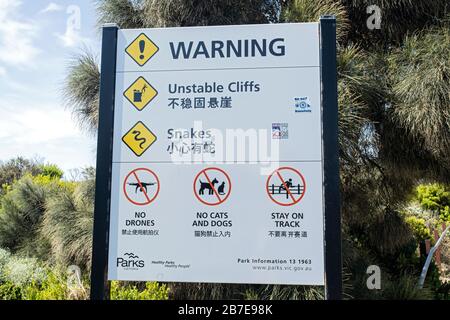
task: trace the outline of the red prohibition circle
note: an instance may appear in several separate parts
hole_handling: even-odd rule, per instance
[[[125,178],[123,184],[123,188],[124,194],[127,199],[127,200],[136,205],[142,206],[147,205],[154,201],[159,193],[160,189],[160,184],[158,176],[151,170],[146,168],[139,168],[132,170]],[[146,195],[147,201],[145,202],[138,202],[131,199],[128,194],[126,189],[126,185],[129,177],[134,174],[136,179],[137,179],[139,184],[141,183],[138,178],[136,172],[140,171],[145,171],[153,175],[156,180],[157,188],[155,194],[150,199],[144,190],[141,191]]]
[[[210,167],[202,170],[196,175],[194,179],[193,188],[194,194],[198,200],[202,203],[206,205],[213,206],[219,205],[226,201],[230,195],[232,186],[230,177],[229,176],[225,171],[219,168],[215,167]],[[204,201],[198,194],[197,196],[196,187],[196,183],[201,175],[204,174],[207,178],[210,184],[209,179],[206,174],[206,172],[212,170],[221,172],[226,178],[228,182],[228,191],[225,197],[221,199],[214,187],[213,188],[214,194],[218,197],[219,201],[215,202],[210,202]]]
[[[297,204],[304,196],[306,192],[306,183],[305,179],[301,173],[298,170],[291,167],[280,167],[271,173],[268,178],[266,182],[266,191],[270,199],[277,204],[283,206],[291,206]],[[283,170],[287,170],[295,172],[300,178],[302,180],[303,186],[303,193],[296,199],[290,203],[286,203],[280,202],[277,200],[270,194],[269,189],[269,183],[271,179],[274,174],[278,174]],[[293,197],[292,194],[291,197]]]

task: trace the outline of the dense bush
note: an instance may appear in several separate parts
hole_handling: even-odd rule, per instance
[[[67,285],[65,279],[60,277],[52,271],[48,271],[45,281],[33,281],[29,284],[21,287],[22,299],[27,300],[63,300],[67,299],[68,290]]]
[[[45,238],[50,242],[52,259],[58,264],[67,265],[76,264],[85,271],[89,271],[91,259],[92,243],[93,213],[95,184],[93,179],[89,179],[78,183],[73,189],[66,189],[58,193],[47,199],[45,214],[42,223],[41,231]]]
[[[415,189],[411,201],[404,209],[405,220],[411,228],[414,234],[420,249],[420,264],[422,267],[427,256],[425,244],[425,240],[430,240],[431,246],[435,245],[436,241],[433,230],[437,230],[440,235],[442,231],[442,223],[449,224],[448,208],[450,193],[448,187],[443,184],[434,183],[430,184],[420,184]],[[433,259],[427,275],[427,284],[436,299],[448,299],[450,279],[450,237],[447,236],[441,244],[439,251],[441,263],[438,267]]]
[[[427,239],[431,239],[431,232],[429,228],[427,227],[425,219],[414,216],[410,216],[405,218],[406,223],[410,226],[413,231],[414,235],[419,243],[424,241]]]
[[[41,165],[40,168],[41,172],[40,175],[42,176],[46,176],[53,179],[61,179],[64,173],[59,167],[53,164],[49,164],[45,165]]]
[[[8,282],[0,282],[0,300],[22,300],[23,298],[22,291],[20,287],[13,284],[14,283]]]
[[[165,285],[152,282],[145,282],[145,288],[139,289],[137,285],[129,284],[125,283],[121,283],[117,281],[112,281],[110,291],[111,289],[111,300],[168,300],[168,290]]]
[[[41,173],[42,168],[40,163],[36,160],[31,160],[25,159],[21,157],[18,157],[5,162],[0,162],[0,186],[2,186],[2,189],[6,189],[6,187],[22,177],[26,174],[36,175]],[[0,191],[0,195],[3,193]]]
[[[19,180],[11,186],[10,190],[0,199],[0,247],[7,248],[13,253],[20,252],[26,255],[45,259],[48,255],[49,248],[48,241],[43,237],[39,231],[39,227],[45,212],[45,203],[48,195],[49,189],[47,185],[35,182],[32,177],[27,175]]]
[[[433,183],[435,184],[431,184],[419,185],[416,190],[417,192],[417,197],[419,202],[424,209],[428,209],[437,214],[442,221],[450,222],[450,189],[445,186],[441,184]]]
[[[32,258],[25,258],[14,255],[3,249],[0,249],[0,300],[55,300],[78,299],[88,299],[88,289],[87,280],[77,279],[69,281],[69,275],[55,266],[50,267]],[[111,300],[164,300],[168,298],[168,290],[165,285],[161,285],[154,282],[148,282],[143,285],[113,281],[111,284]]]
[[[0,197],[0,247],[7,248],[13,253],[20,253],[27,256],[34,257],[44,260],[50,259],[51,251],[50,242],[41,230],[48,200],[52,196],[54,196],[63,191],[73,189],[72,183],[61,181],[58,177],[54,178],[40,174],[36,176],[26,175],[11,185],[8,191],[4,196]]]
[[[25,258],[17,256],[12,254],[6,250],[0,248],[0,282],[8,282],[18,286],[29,284],[32,282],[39,282],[45,280],[46,276],[46,272],[39,261],[34,258]]]

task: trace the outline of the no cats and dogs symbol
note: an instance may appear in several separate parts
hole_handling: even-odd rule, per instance
[[[213,206],[219,205],[225,202],[228,198],[230,194],[231,190],[231,181],[229,175],[223,170],[219,168],[212,167],[201,170],[196,176],[194,180],[193,189],[195,195],[198,200],[202,203],[206,205]]]
[[[298,170],[291,167],[281,167],[274,171],[268,178],[266,184],[266,190],[270,199],[277,204],[283,206],[291,206],[299,203],[305,194],[306,188],[306,182],[304,177]]]
[[[130,203],[141,206],[150,204],[157,198],[160,188],[160,183],[158,177],[152,170],[145,168],[138,168],[131,171],[125,178],[123,184],[123,189],[125,196]]]

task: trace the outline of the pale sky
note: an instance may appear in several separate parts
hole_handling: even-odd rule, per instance
[[[39,0],[0,0],[0,160],[5,161],[17,156],[32,158],[43,158],[45,162],[56,164],[66,171],[77,168],[95,165],[96,140],[78,128],[70,111],[64,108],[61,92],[69,61],[72,56],[87,48],[99,56],[100,34],[96,26],[95,2],[87,0],[57,0],[53,1]]]

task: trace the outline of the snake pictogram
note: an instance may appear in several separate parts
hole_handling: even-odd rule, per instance
[[[140,148],[143,149],[143,146],[146,142],[146,138],[142,137],[138,137],[141,135],[141,131],[137,130],[135,130],[131,133],[134,135],[134,139],[137,141],[141,141],[139,145]]]

